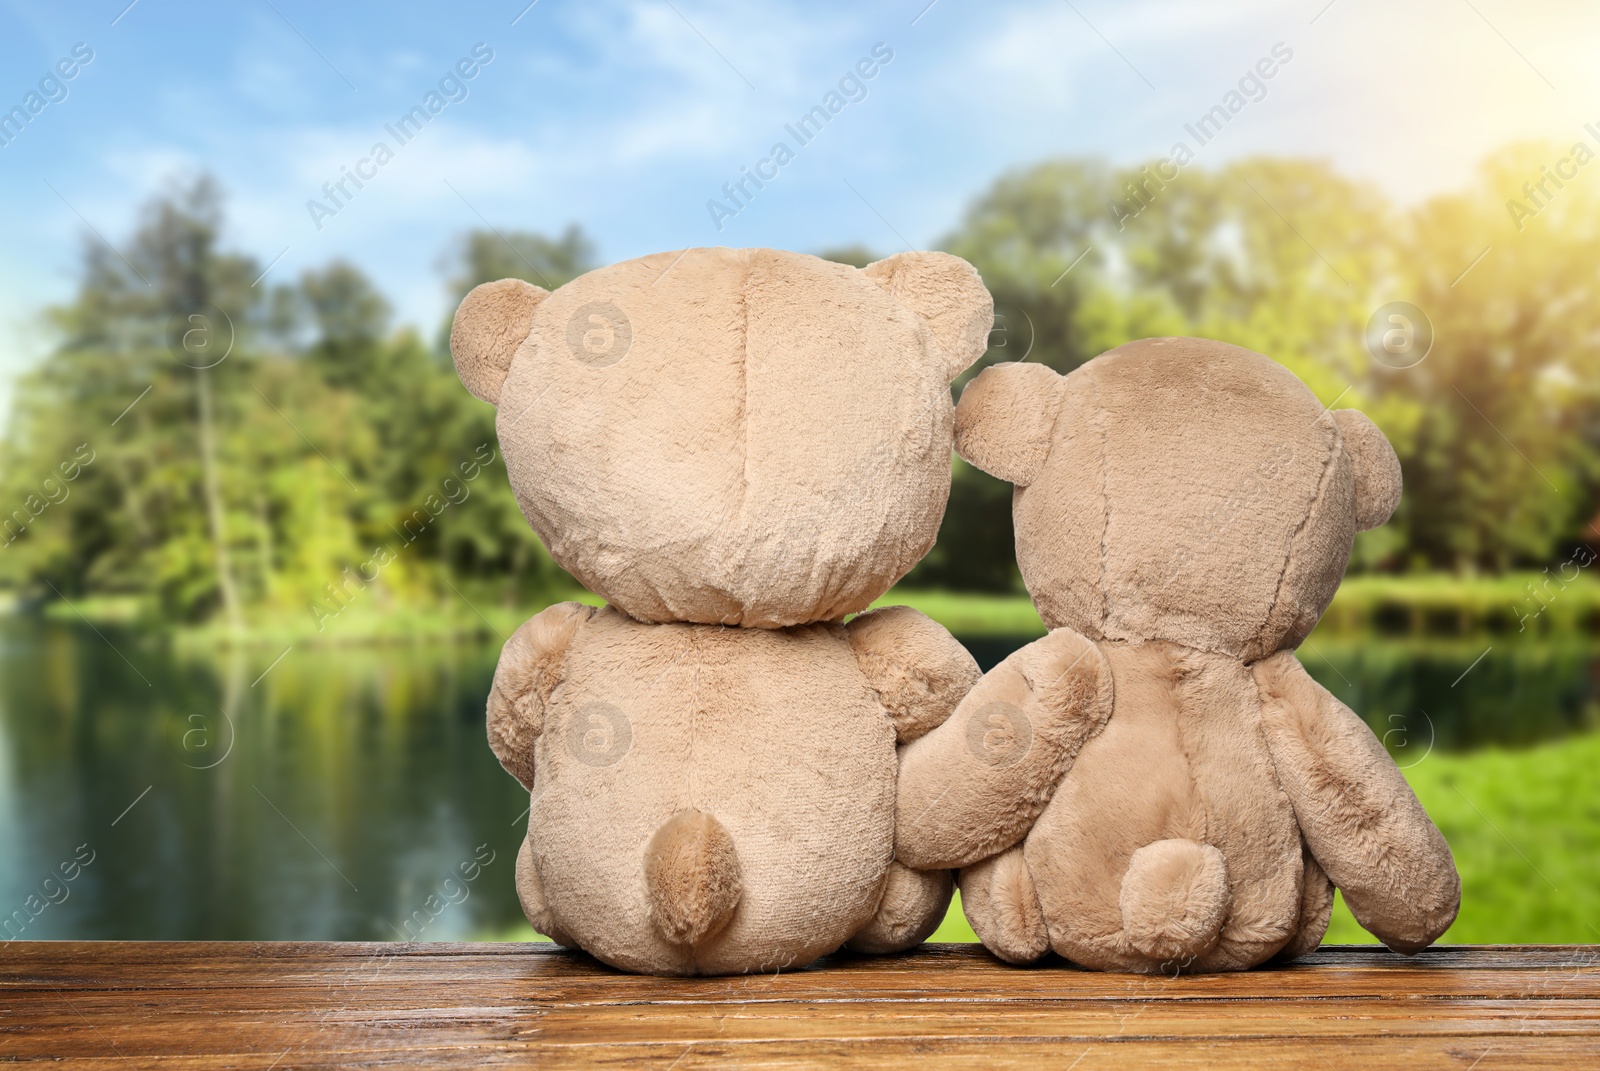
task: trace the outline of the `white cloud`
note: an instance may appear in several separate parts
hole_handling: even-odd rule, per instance
[[[446,309],[435,261],[452,235],[483,224],[444,184],[447,180],[496,226],[556,231],[576,220],[598,236],[605,259],[712,241],[810,248],[854,238],[891,250],[899,239],[842,184],[846,177],[914,243],[935,241],[1000,171],[1051,156],[1094,153],[1125,162],[1161,152],[1279,39],[1297,53],[1268,94],[1206,151],[1206,167],[1255,151],[1317,156],[1408,199],[1463,184],[1485,151],[1526,136],[1576,137],[1583,121],[1600,120],[1600,70],[1593,63],[1600,13],[1570,0],[1540,6],[1473,0],[1495,29],[1458,0],[1383,5],[1370,0],[1339,0],[1311,24],[1322,3],[1073,0],[979,6],[943,0],[911,27],[922,3],[842,9],[692,0],[654,0],[578,5],[539,4],[516,26],[482,30],[497,53],[461,103],[452,105],[317,233],[304,204],[360,157],[445,71],[435,41],[407,41],[403,31],[359,42],[315,35],[319,46],[362,90],[354,95],[269,11],[242,18],[248,33],[227,43],[222,77],[202,65],[139,69],[147,106],[119,113],[83,88],[56,131],[82,122],[84,133],[43,171],[109,239],[131,230],[134,207],[174,173],[211,168],[229,189],[232,236],[265,263],[291,244],[273,282],[340,254],[362,264],[391,295],[401,315],[431,332]],[[897,57],[852,107],[724,234],[710,228],[703,202],[758,157],[877,40],[888,41]],[[13,209],[0,324],[64,289],[82,224],[30,174],[3,188],[32,212]],[[135,73],[108,63],[103,93],[127,92]],[[466,55],[473,30],[449,47]],[[1553,92],[1527,65],[1533,63],[1559,88]]]

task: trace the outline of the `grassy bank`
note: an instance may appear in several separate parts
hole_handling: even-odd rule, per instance
[[[1043,636],[1046,630],[1032,604],[1025,595],[1016,595],[900,589],[896,588],[875,602],[874,607],[907,605],[919,610],[958,636],[987,636],[1030,637]]]
[[[171,637],[181,646],[199,649],[234,645],[280,649],[286,645],[304,646],[397,645],[432,643],[502,641],[530,617],[551,603],[569,600],[598,604],[601,600],[586,591],[575,590],[531,607],[507,606],[484,597],[460,595],[441,602],[404,602],[367,597],[354,600],[334,614],[317,617],[308,611],[289,608],[258,608],[248,611],[243,629],[236,633],[220,618],[196,625],[162,622],[143,599],[127,596],[92,597],[47,603],[40,612],[45,619],[72,624],[86,621],[97,626],[136,627]],[[0,613],[26,613],[18,604],[0,601]]]
[[[1600,581],[1584,572],[1565,585],[1543,574],[1515,573],[1465,578],[1442,574],[1354,577],[1346,579],[1318,629],[1319,634],[1378,632],[1423,634],[1600,632]],[[97,624],[137,624],[174,633],[188,643],[220,645],[239,643],[254,645],[383,643],[504,637],[548,603],[570,598],[592,603],[600,601],[585,591],[576,591],[527,605],[506,606],[491,593],[461,590],[437,602],[382,602],[379,595],[363,593],[337,614],[320,620],[307,610],[294,608],[258,609],[247,612],[244,632],[235,635],[220,620],[196,627],[162,623],[146,601],[130,596],[94,597],[45,604],[47,617],[76,622],[80,616]],[[961,637],[1036,637],[1046,631],[1026,595],[896,589],[877,601],[876,606],[901,604],[914,606]],[[10,610],[6,594],[0,592],[0,613]]]
[[[534,614],[554,602],[573,600],[596,604],[601,600],[582,590],[557,596],[533,608],[510,606],[483,597],[462,595],[440,603],[392,602],[386,604],[373,599],[353,601],[335,614],[315,619],[309,612],[286,611],[255,616],[240,635],[233,634],[222,621],[213,621],[203,626],[181,628],[175,633],[180,643],[194,647],[238,644],[280,648],[286,645],[307,646],[390,645],[463,642],[502,642]]]
[[[1564,585],[1540,573],[1512,573],[1499,576],[1458,577],[1446,574],[1422,574],[1410,576],[1361,576],[1346,578],[1318,628],[1320,634],[1379,632],[1451,635],[1482,632],[1550,634],[1573,631],[1600,632],[1600,581],[1585,572]],[[1001,595],[895,589],[879,601],[879,606],[900,603],[916,607],[960,636],[1037,636],[1045,631],[1025,594]]]
[[[1516,572],[1497,576],[1460,577],[1437,573],[1397,576],[1357,576],[1344,580],[1320,627],[1325,630],[1352,631],[1371,629],[1389,631],[1451,633],[1486,631],[1505,633],[1547,633],[1571,630],[1600,631],[1600,581],[1589,573],[1579,573],[1569,583],[1543,573]]]

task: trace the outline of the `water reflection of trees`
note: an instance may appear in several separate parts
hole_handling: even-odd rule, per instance
[[[1380,737],[1391,734],[1387,743],[1396,754],[1418,747],[1431,738],[1440,751],[1460,751],[1487,746],[1523,747],[1600,727],[1600,647],[1593,639],[1556,637],[1536,642],[1503,637],[1395,638],[1366,636],[1316,639],[1299,653],[1309,672],[1362,716]]]
[[[0,709],[8,831],[6,892],[75,844],[91,842],[100,855],[47,925],[84,937],[340,938],[391,939],[447,875],[485,846],[496,856],[467,898],[432,919],[427,938],[438,939],[508,926],[520,919],[511,877],[525,796],[499,769],[483,740],[482,709],[496,651],[478,646],[292,652],[252,689],[248,655],[219,659],[182,656],[119,632],[106,634],[138,667],[137,673],[92,632],[5,621],[5,665],[0,677]],[[226,759],[211,766],[230,723],[235,737]],[[112,827],[111,821],[151,784],[155,788]]]

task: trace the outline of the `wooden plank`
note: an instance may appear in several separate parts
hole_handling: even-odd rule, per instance
[[[1315,1063],[1321,1068],[1395,1066],[1467,1068],[1600,1066],[1600,947],[1445,948],[1409,959],[1371,948],[1328,948],[1293,966],[1235,974],[1169,978],[1090,973],[1056,960],[1027,970],[1007,967],[974,946],[933,946],[901,958],[838,957],[789,974],[707,979],[656,979],[620,974],[583,957],[536,945],[11,943],[0,949],[0,1060],[68,1062],[75,1067],[435,1067],[512,1065],[688,1068],[728,1064],[781,1068],[833,1063],[859,1067],[988,1065],[998,1067],[1259,1067]]]

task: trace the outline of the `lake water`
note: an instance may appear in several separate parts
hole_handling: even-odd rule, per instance
[[[241,652],[235,656],[188,656],[128,633],[0,617],[0,910],[11,920],[7,934],[35,938],[177,939],[438,940],[512,932],[523,924],[511,881],[528,798],[492,756],[484,739],[483,710],[499,645],[322,649]],[[1519,643],[1503,637],[1449,640],[1317,637],[1300,653],[1314,677],[1364,715],[1404,767],[1433,749],[1457,751],[1488,745],[1522,746],[1593,728],[1600,722],[1600,649],[1591,641]],[[967,643],[986,668],[1022,642],[982,638]]]

